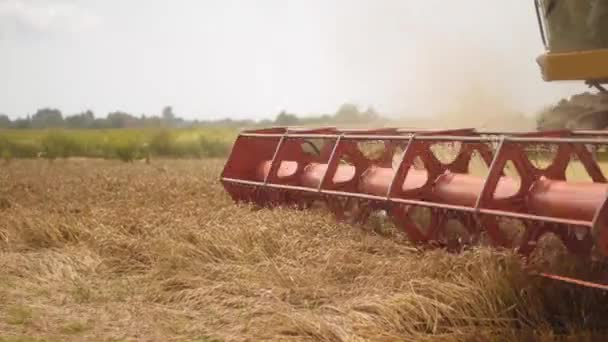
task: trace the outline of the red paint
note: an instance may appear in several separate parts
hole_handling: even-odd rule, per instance
[[[571,253],[590,256],[592,246],[608,258],[608,187],[605,176],[586,146],[608,145],[608,131],[587,131],[581,132],[559,131],[511,135],[499,133],[481,134],[472,130],[434,131],[405,131],[392,128],[376,130],[339,130],[332,128],[288,130],[283,127],[242,133],[236,141],[222,174],[222,183],[234,200],[252,202],[262,206],[293,205],[303,208],[316,201],[324,204],[340,219],[364,223],[374,210],[384,210],[397,226],[401,228],[413,242],[459,249],[485,233],[493,245],[515,248],[524,255],[532,253],[540,239],[547,233],[555,234]],[[554,160],[544,169],[537,169],[530,160],[527,151],[545,148],[558,145]],[[589,183],[571,182],[564,178],[572,159],[578,160],[594,181]],[[434,143],[459,142],[461,147],[452,151],[451,163],[445,164],[437,159],[431,149]],[[371,161],[360,149],[360,142],[384,141],[384,152]],[[490,169],[486,178],[467,173],[473,155],[479,155]],[[526,231],[521,240],[516,240],[499,225],[505,217],[515,221]],[[457,240],[453,240],[449,221],[457,220],[467,229]],[[303,152],[307,141],[325,141],[318,155]],[[430,214],[429,219],[421,220],[413,214],[416,207],[426,207]],[[520,179],[506,177],[503,171],[508,162],[513,165]],[[391,166],[393,160],[400,162]]]
[[[305,167],[304,171],[300,179],[301,184],[307,187],[318,188],[328,168],[328,164],[312,163]],[[341,185],[352,181],[355,175],[355,167],[348,165],[338,165],[336,172],[331,179],[331,182],[339,187]]]
[[[365,172],[362,176],[359,188],[364,193],[380,196],[386,196],[395,172],[392,168],[372,167]],[[428,181],[428,173],[423,170],[410,169],[402,185],[397,184],[401,192],[404,192],[420,188]]]
[[[577,182],[555,181],[542,179],[535,182],[529,191],[528,200],[528,206],[530,210],[540,215],[580,220],[591,221],[605,199],[608,191],[608,185],[601,183],[583,183]]]

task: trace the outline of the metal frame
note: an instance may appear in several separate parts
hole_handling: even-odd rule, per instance
[[[562,198],[543,197],[534,193],[533,188],[540,181],[567,187],[575,193],[580,185],[566,181],[566,170],[575,156],[593,180],[593,188],[596,194],[608,189],[607,180],[587,146],[608,145],[608,131],[562,131],[517,133],[483,132],[470,129],[448,130],[424,130],[389,128],[374,130],[340,130],[333,128],[306,129],[275,128],[259,131],[246,131],[239,135],[232,154],[253,158],[261,152],[265,152],[269,156],[245,162],[231,155],[221,178],[223,185],[236,201],[253,202],[261,206],[294,205],[305,208],[315,201],[323,203],[341,220],[350,219],[363,224],[373,210],[385,210],[395,223],[402,228],[412,242],[424,245],[439,245],[459,251],[485,234],[493,246],[515,248],[524,256],[530,256],[539,240],[548,232],[557,235],[571,253],[590,256],[596,252],[608,258],[608,196],[594,202],[593,215],[581,218],[579,213]],[[471,197],[476,197],[473,203],[461,204],[462,199],[451,193],[450,184],[441,181],[443,177],[465,175],[474,154],[478,154],[488,167],[487,177],[470,185],[463,178],[459,186]],[[494,198],[503,181],[510,181],[503,173],[508,162],[512,163],[520,177],[519,189],[505,198]],[[430,148],[437,143],[460,143],[460,148],[452,162],[446,164],[438,160]],[[555,152],[555,157],[548,167],[541,169],[534,166],[528,154],[531,148]],[[426,180],[423,185],[407,190],[402,190],[415,166],[415,159],[421,159]],[[518,241],[510,240],[502,230],[500,222],[504,218],[516,220],[522,224],[524,230]],[[311,139],[329,141],[317,157],[305,156],[296,146]],[[384,142],[384,151],[380,157],[372,160],[365,156],[357,144],[366,141]],[[470,238],[455,243],[447,238],[448,221],[459,221]],[[431,220],[424,228],[412,218],[413,209],[421,207],[431,211]],[[285,161],[298,163],[297,172],[284,180],[277,173]],[[270,167],[265,176],[253,175],[246,170],[256,169],[258,165],[237,165],[241,163],[267,163],[269,159]],[[392,175],[387,178],[369,180],[368,170],[383,169]],[[369,182],[381,185],[381,193],[368,193],[362,191]],[[271,158],[266,151],[251,151],[263,141],[266,146],[275,146]],[[346,169],[340,162],[346,160],[350,162],[348,177],[337,178],[350,180],[341,183],[335,181],[336,175],[346,176]],[[309,165],[322,165],[325,169],[315,176],[307,174]],[[555,211],[533,212],[534,203],[540,203]],[[397,147],[403,148],[397,165],[391,165]],[[301,182],[304,176],[313,177],[315,186],[308,186]]]

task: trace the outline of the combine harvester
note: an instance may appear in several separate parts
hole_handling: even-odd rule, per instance
[[[597,157],[608,142],[608,132],[586,125],[607,121],[608,112],[584,105],[584,110],[573,114],[569,121],[563,121],[563,129],[523,133],[480,132],[472,129],[436,130],[415,130],[392,128],[361,130],[328,128],[308,129],[273,128],[241,132],[221,176],[223,186],[235,201],[253,203],[261,207],[292,206],[304,209],[322,203],[340,220],[364,224],[373,213],[381,211],[417,245],[444,248],[455,251],[480,244],[517,250],[523,256],[530,257],[543,237],[550,234],[558,238],[569,253],[590,260],[604,260],[608,255],[608,184]],[[608,40],[592,39],[600,27],[583,28],[596,21],[575,17],[573,2],[587,8],[586,16],[596,16],[605,9],[602,1],[537,1],[536,5],[542,36],[548,51],[539,58],[544,80],[583,80],[600,91],[592,97],[600,99],[604,96],[602,84],[608,79],[608,45]],[[576,284],[608,290],[608,285],[541,272],[543,276]],[[578,40],[564,42],[550,35],[565,31],[586,33]],[[572,178],[573,169],[587,176],[588,182]],[[559,21],[576,27],[561,27]],[[569,21],[557,20],[569,14]]]

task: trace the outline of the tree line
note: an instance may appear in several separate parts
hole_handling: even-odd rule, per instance
[[[12,120],[6,115],[0,113],[0,128],[27,129],[67,128],[78,129],[100,129],[125,128],[182,127],[213,126],[231,127],[278,126],[288,126],[326,124],[345,124],[368,123],[386,121],[386,119],[379,115],[372,107],[362,110],[356,105],[347,103],[340,106],[335,113],[313,116],[300,116],[283,110],[272,120],[268,119],[262,120],[238,120],[226,119],[210,121],[188,120],[178,117],[171,106],[163,108],[161,115],[151,116],[142,115],[138,116],[120,111],[111,112],[104,118],[96,117],[92,111],[88,110],[81,113],[65,116],[59,109],[51,108],[43,108],[38,110],[32,115]]]

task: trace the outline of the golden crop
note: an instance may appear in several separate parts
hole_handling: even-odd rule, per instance
[[[606,330],[607,297],[601,292],[539,279],[527,274],[514,254],[480,248],[455,255],[440,251],[420,251],[409,245],[401,234],[385,223],[361,228],[338,223],[324,211],[300,212],[289,209],[261,210],[233,204],[217,181],[223,160],[154,160],[150,163],[67,159],[51,163],[39,160],[15,160],[0,167],[0,341],[248,341],[271,340],[308,341],[469,341],[533,339],[551,340],[559,334],[571,335],[573,340],[600,338]]]

